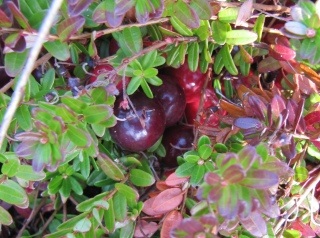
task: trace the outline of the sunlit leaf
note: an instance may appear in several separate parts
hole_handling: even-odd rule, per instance
[[[191,0],[190,3],[191,8],[196,12],[198,17],[201,19],[205,20],[209,20],[211,18],[212,14],[211,6],[210,5],[208,1],[204,0]]]
[[[247,30],[231,30],[226,33],[226,43],[232,45],[244,45],[252,43],[257,40],[258,35],[254,32]]]
[[[9,212],[6,210],[1,206],[0,207],[0,224],[3,225],[8,226],[12,224],[13,220],[13,219]]]

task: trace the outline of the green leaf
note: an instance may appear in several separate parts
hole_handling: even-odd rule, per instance
[[[50,68],[41,79],[42,90],[51,90],[53,86],[55,78],[55,72],[53,68]]]
[[[4,163],[2,165],[1,170],[2,174],[9,176],[7,177],[11,177],[15,176],[18,170],[20,165],[19,160],[15,159],[9,159]]]
[[[83,213],[84,212],[90,211],[94,206],[95,208],[95,204],[100,201],[107,196],[109,192],[104,192],[100,194],[99,194],[92,198],[90,198],[80,203],[76,206],[76,210]]]
[[[72,123],[76,121],[77,121],[77,115],[75,115],[71,109],[63,104],[59,104],[55,109],[56,115],[62,118],[62,120],[66,123]]]
[[[62,176],[60,175],[58,176],[53,177],[51,181],[49,182],[48,187],[48,191],[50,195],[56,194],[59,190],[61,187],[63,180],[64,180]]]
[[[120,169],[113,160],[112,160],[105,154],[100,153],[97,157],[98,161],[97,161],[101,169],[107,176],[116,181],[120,181],[124,179],[125,177],[121,170]]]
[[[119,45],[120,47],[124,52],[126,56],[131,56],[141,51],[142,47],[142,39],[141,32],[140,28],[136,27],[132,27],[128,28],[125,28],[122,33],[122,37],[119,38]]]
[[[119,193],[123,195],[126,199],[129,207],[132,207],[136,205],[139,195],[134,189],[127,185],[121,183],[117,183],[116,182],[115,187]]]
[[[206,171],[205,166],[203,165],[196,165],[192,171],[192,176],[191,174],[190,181],[191,185],[196,186],[200,184],[203,180],[204,175]]]
[[[148,84],[144,78],[142,78],[141,85],[142,88],[144,92],[148,98],[153,98],[153,94],[151,89]]]
[[[171,16],[170,21],[170,22],[174,28],[177,32],[184,36],[192,36],[193,34],[193,32],[182,22],[175,16]]]
[[[74,232],[84,232],[84,233],[89,231],[92,225],[91,221],[86,217],[77,222],[73,229]]]
[[[265,20],[266,16],[264,14],[260,14],[256,20],[254,26],[253,30],[256,34],[257,32],[257,42],[261,42],[262,35],[264,27]]]
[[[73,143],[77,146],[82,147],[86,147],[90,146],[91,142],[91,138],[88,132],[82,129],[75,125],[69,123],[66,134]]]
[[[89,107],[86,108],[83,112],[84,118],[86,122],[92,124],[101,122],[109,118],[113,115],[113,111],[111,107],[107,105],[101,104],[99,105],[93,105]]]
[[[143,187],[152,186],[150,185],[154,184],[155,180],[154,176],[142,170],[138,169],[131,169],[129,173],[130,175],[130,177],[129,178],[132,183],[137,186]]]
[[[223,51],[222,53],[221,49],[215,57],[214,64],[214,73],[219,75],[221,72],[224,66],[223,57],[223,53],[222,55]]]
[[[200,54],[199,46],[198,42],[193,42],[189,44],[188,49],[188,65],[191,71],[194,72],[198,69],[199,59],[199,52]]]
[[[226,44],[221,48],[220,52],[221,51],[223,63],[226,68],[231,75],[238,75],[238,70],[233,60],[231,53],[227,44]]]
[[[217,143],[214,145],[214,149],[219,153],[224,153],[228,152],[228,149],[226,145],[221,143]]]
[[[295,181],[299,182],[299,183],[303,182],[307,180],[309,176],[308,171],[305,167],[299,166],[301,167],[296,167],[295,169],[295,173],[294,177]]]
[[[81,195],[83,194],[83,190],[81,185],[80,184],[73,176],[69,176],[68,179],[69,179],[71,184],[71,188],[77,195]]]
[[[198,165],[195,163],[190,163],[186,162],[184,163],[178,167],[175,173],[180,177],[184,177],[191,176],[193,171],[194,167]]]
[[[151,78],[157,76],[158,72],[158,69],[154,68],[146,68],[148,69],[144,70],[143,74],[145,78]]]
[[[211,146],[210,145],[206,145],[206,144],[204,145],[200,145],[202,146],[198,147],[198,152],[201,158],[205,160],[207,160],[211,155],[213,151]]]
[[[31,130],[32,126],[31,114],[29,110],[29,106],[24,104],[23,104],[19,106],[16,112],[16,118],[19,125],[23,130],[27,131]]]
[[[13,221],[12,217],[8,211],[6,210],[1,206],[0,207],[0,225],[4,225],[7,226],[11,225]]]
[[[226,36],[227,32],[231,30],[231,27],[229,23],[227,23],[219,21],[212,21],[211,26],[212,30],[212,34],[213,38],[217,43],[221,45],[225,44],[226,40]]]
[[[132,95],[139,87],[140,86],[143,79],[144,78],[138,77],[140,76],[136,76],[132,78],[131,79],[127,87],[127,93],[128,95]]]
[[[68,60],[70,58],[70,54],[68,44],[66,43],[64,43],[59,40],[54,40],[56,41],[51,41],[44,43],[44,46],[47,51],[53,56],[59,60],[64,61]]]
[[[58,226],[58,230],[73,229],[78,222],[83,219],[88,215],[88,212],[84,212],[70,219],[63,223],[62,223]]]
[[[157,76],[152,76],[154,77],[146,78],[146,81],[150,84],[155,86],[159,86],[162,85],[163,81]]]
[[[70,196],[71,190],[71,183],[69,179],[69,177],[65,178],[62,181],[61,188],[60,186],[59,192],[62,197],[62,199],[67,198]]]
[[[212,8],[207,0],[191,0],[190,3],[191,8],[196,12],[199,18],[205,20],[209,20],[211,18],[212,12],[211,10]]]
[[[200,22],[199,17],[196,13],[194,9],[189,5],[185,2],[181,0],[178,0],[173,6],[173,11],[174,15],[171,17],[174,17],[178,19],[189,28],[197,28],[200,26]],[[197,6],[195,3],[194,5],[197,7]],[[198,9],[199,10],[200,10],[199,6]]]
[[[258,36],[257,33],[247,30],[231,30],[226,33],[226,43],[230,45],[244,45],[252,43],[257,40]]]
[[[120,222],[125,220],[125,219],[127,215],[127,204],[126,197],[122,194],[118,192],[113,196],[114,209],[115,219]]]
[[[26,50],[20,53],[16,52],[11,52],[4,55],[4,62],[5,70],[8,76],[13,77],[17,76],[21,71],[25,64],[27,58],[29,54],[29,50]]]
[[[197,146],[198,148],[203,145],[207,145],[211,146],[211,141],[209,137],[205,135],[202,135],[198,140]]]
[[[44,171],[42,171],[35,173],[35,172],[32,167],[33,166],[27,165],[20,165],[16,174],[14,175],[18,178],[23,179],[29,181],[40,181],[45,178],[46,175]]]
[[[154,51],[149,52],[140,58],[139,61],[140,61],[143,68],[146,69],[153,67],[156,67],[154,66],[153,65],[157,57],[157,52],[156,50],[152,50]]]
[[[61,99],[62,103],[66,105],[76,112],[77,113],[82,114],[83,110],[88,106],[87,104],[78,99],[77,99],[70,97],[62,97]]]
[[[239,10],[241,8],[237,7],[229,7],[231,8],[226,8],[219,11],[218,15],[218,19],[222,22],[227,23],[235,23],[236,20],[238,16]]]
[[[11,180],[7,180],[0,184],[0,200],[2,200],[7,203],[19,206],[19,205],[23,205],[28,202],[28,197],[24,189],[17,183]]]
[[[115,228],[115,217],[114,206],[113,199],[108,199],[109,207],[108,209],[104,211],[104,219],[105,225],[108,230],[108,231],[113,232]]]

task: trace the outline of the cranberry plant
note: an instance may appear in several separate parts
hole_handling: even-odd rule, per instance
[[[320,1],[300,0],[273,1],[141,0],[0,0],[0,72],[0,237],[7,237],[222,237],[320,237],[319,201],[320,197],[320,149],[319,128],[320,122],[319,71]]]

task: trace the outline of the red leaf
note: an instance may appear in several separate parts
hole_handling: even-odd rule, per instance
[[[154,211],[154,208],[153,210],[152,205],[156,197],[152,197],[148,199],[144,202],[144,206],[142,211],[146,214],[150,216],[157,216],[162,214],[159,213]]]
[[[314,131],[319,130],[320,126],[320,111],[316,111],[312,112],[308,114],[304,117],[305,122],[308,130]]]
[[[186,182],[189,179],[186,177],[176,177],[178,176],[174,173],[173,173],[168,176],[165,181],[166,185],[173,187],[178,186]]]
[[[163,191],[167,189],[171,188],[171,186],[167,185],[165,181],[158,181],[156,184],[156,188],[161,191]]]
[[[279,183],[279,177],[275,173],[265,170],[256,169],[256,170],[248,172],[246,177],[240,182],[241,185],[246,186],[251,188],[260,189],[267,189]]]
[[[70,1],[69,0],[68,9],[69,16],[73,17],[76,16],[80,15],[82,12],[88,8],[92,1],[93,0],[77,0],[70,3]]]
[[[316,237],[316,235],[314,231],[310,228],[310,226],[303,223],[298,219],[296,220],[290,224],[289,228],[300,231],[302,235],[302,237]]]
[[[269,49],[269,55],[276,59],[277,60],[286,61],[293,60],[296,56],[296,52],[292,49],[283,45],[277,44],[275,45],[271,45]]]
[[[0,11],[0,27],[11,27],[12,23],[12,21],[1,8]]]
[[[175,228],[182,222],[183,218],[180,212],[176,210],[174,210],[167,214],[163,222],[160,235],[161,238],[168,238],[172,237],[170,235],[171,231]]]
[[[32,28],[29,24],[28,20],[22,13],[16,5],[12,2],[8,1],[7,4],[11,11],[14,17],[22,28],[23,28],[30,32],[33,32]]]
[[[60,23],[59,24],[57,28],[57,32],[61,41],[64,41],[68,39],[74,34],[84,25],[85,21],[84,17],[80,16],[78,16],[76,17],[68,18],[64,20]]]
[[[286,105],[284,100],[281,96],[277,95],[275,95],[272,99],[271,103],[271,107],[273,120],[276,120],[280,115],[283,110],[286,109]]]
[[[272,57],[269,56],[261,61],[260,62],[258,65],[258,72],[261,73],[266,73],[272,71],[274,71],[280,68],[281,68],[281,66],[277,60]]]
[[[159,214],[163,214],[168,212],[178,207],[181,202],[182,202],[183,198],[183,193],[181,189],[179,188],[170,188],[172,189],[168,189],[162,192],[157,196],[155,198],[151,206],[155,212],[157,212]]]
[[[135,228],[134,237],[137,238],[152,237],[153,234],[158,230],[159,226],[157,223],[153,222],[148,223],[148,222],[144,220],[139,220],[141,221],[138,221],[136,226]]]
[[[294,74],[294,80],[301,92],[305,94],[309,95],[313,93],[317,93],[317,88],[315,83],[313,82],[307,77],[303,75],[299,74]]]

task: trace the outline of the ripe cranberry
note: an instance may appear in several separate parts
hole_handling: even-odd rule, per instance
[[[114,38],[112,38],[109,43],[109,54],[110,56],[116,54],[117,50],[118,52],[119,46],[117,42]]]
[[[189,103],[199,100],[197,99],[200,94],[205,82],[207,75],[202,73],[199,68],[195,73],[190,70],[187,62],[186,62],[178,68],[177,69],[173,68],[164,68],[162,72],[164,74],[169,75],[175,77],[178,81],[179,84],[183,89],[185,93],[187,103]]]
[[[163,107],[165,111],[166,123],[166,127],[171,126],[178,122],[181,118],[183,115],[186,106],[186,102],[185,95],[183,90],[176,82],[172,77],[162,75],[159,77],[163,80],[163,84],[159,86],[154,86],[153,85],[152,90],[156,99],[158,99],[160,103]]]
[[[193,128],[191,127],[186,126],[182,125],[178,125],[176,126],[168,127],[163,134],[162,143],[166,150],[166,155],[162,160],[163,163],[165,167],[171,167],[169,168],[175,167],[179,164],[177,164],[177,159],[176,158],[186,152],[192,145],[194,139]]]
[[[129,151],[136,152],[145,150],[152,146],[163,134],[165,127],[165,115],[163,107],[159,104],[157,100],[147,98],[142,92],[137,92],[129,97],[136,111],[137,115],[132,108],[126,109],[122,108],[123,102],[123,97],[121,96],[117,98],[114,107],[114,115],[125,121],[119,120],[115,126],[110,129],[110,135],[115,142],[124,149]]]
[[[208,87],[205,91],[203,107],[201,111],[200,118],[200,123],[203,122],[203,119],[208,117],[209,115],[213,113],[213,111],[218,104],[218,99],[213,89],[209,88]],[[193,124],[197,114],[199,106],[200,106],[201,95],[197,96],[197,100],[190,103],[187,103],[185,112],[187,121],[188,123]]]

